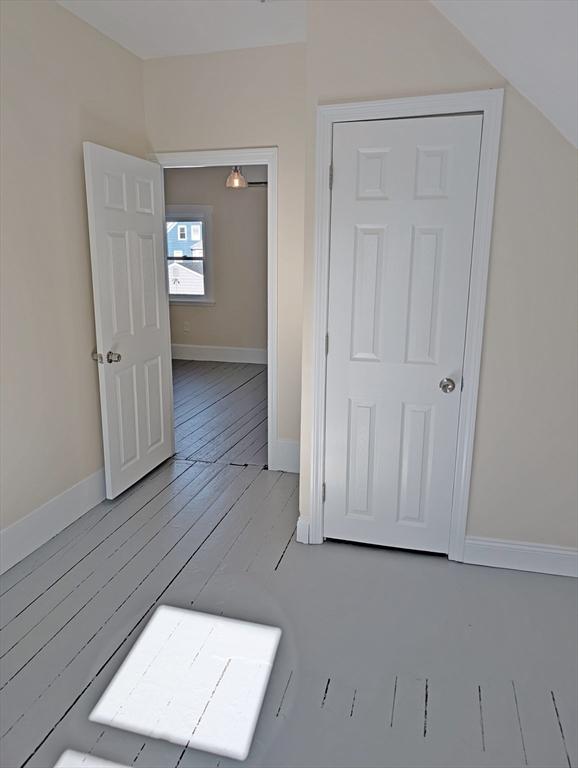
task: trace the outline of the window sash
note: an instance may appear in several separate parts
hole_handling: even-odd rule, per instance
[[[193,256],[191,257],[167,257],[167,261],[174,262],[183,262],[187,263],[196,262],[206,262],[206,257]]]
[[[169,264],[196,265],[201,265],[204,284],[204,294],[188,294],[172,293],[169,286],[169,301],[177,303],[214,304],[213,280],[212,243],[212,206],[169,205],[165,209],[165,220],[167,224],[173,223],[187,226],[187,240],[190,232],[192,238],[192,229],[195,224],[201,224],[201,235],[202,251],[196,248],[192,253],[190,245],[183,249],[184,253],[182,257],[172,257],[166,249],[166,258],[167,268]]]

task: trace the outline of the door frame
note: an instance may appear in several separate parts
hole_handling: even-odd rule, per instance
[[[268,416],[268,469],[294,471],[294,467],[287,467],[287,457],[278,435],[278,386],[277,299],[277,278],[278,266],[277,241],[278,193],[277,189],[278,149],[274,147],[203,150],[176,152],[160,152],[150,155],[163,169],[242,165],[266,165],[268,174],[267,197],[267,370],[268,390],[267,394]]]
[[[305,543],[322,543],[324,539],[323,515],[324,495],[326,372],[326,337],[328,324],[331,193],[333,127],[334,123],[472,113],[481,113],[483,117],[469,292],[463,372],[464,386],[461,396],[448,557],[453,560],[464,561],[464,553],[483,336],[487,281],[491,242],[495,190],[503,105],[503,89],[433,95],[367,102],[321,105],[317,111],[316,162],[316,214],[314,268],[313,346],[313,378],[311,472],[309,492],[310,516],[300,518],[297,530],[298,540]]]

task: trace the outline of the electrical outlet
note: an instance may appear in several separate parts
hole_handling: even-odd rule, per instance
[[[186,320],[183,324],[183,331],[186,333],[190,332],[190,323],[187,321]]]

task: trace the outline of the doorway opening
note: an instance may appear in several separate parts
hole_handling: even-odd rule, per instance
[[[163,167],[166,246],[167,290],[169,299],[173,369],[174,456],[181,460],[275,468],[276,405],[275,366],[275,294],[276,150],[243,150],[236,152],[194,152],[155,156]]]

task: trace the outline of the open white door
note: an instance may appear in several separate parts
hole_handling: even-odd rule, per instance
[[[174,453],[172,413],[172,380],[168,302],[164,250],[164,224],[162,170],[157,164],[90,143],[84,142],[84,155],[102,421],[107,498],[114,498]]]

